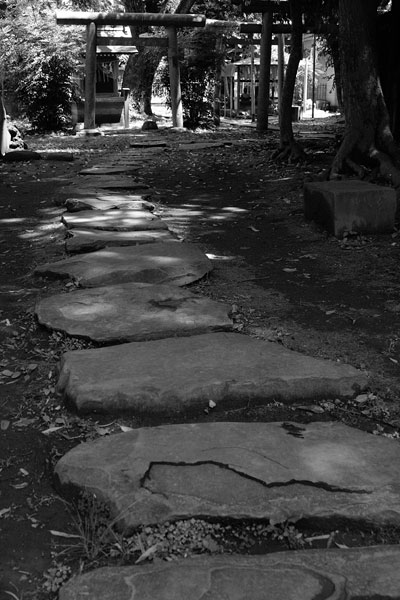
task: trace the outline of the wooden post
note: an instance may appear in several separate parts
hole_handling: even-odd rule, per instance
[[[214,102],[214,126],[220,126],[221,120],[221,105],[222,71],[222,65],[220,57],[223,51],[223,46],[222,35],[217,36],[215,44],[216,56],[217,64],[215,70]]]
[[[169,42],[168,49],[169,76],[170,80],[171,105],[172,111],[172,122],[174,127],[183,127],[183,116],[181,91],[180,74],[178,49],[177,34],[176,27],[166,27],[167,34]]]
[[[307,105],[308,85],[308,58],[306,55],[304,58],[304,68],[303,89],[303,114],[305,114],[307,109]]]
[[[237,65],[237,74],[236,91],[235,104],[236,116],[238,116],[240,108],[240,87],[241,81],[241,69],[240,65]]]
[[[284,69],[285,65],[284,58],[284,52],[285,38],[284,34],[278,34],[278,105],[279,117],[281,114],[281,103],[283,91],[284,79]]]
[[[271,51],[272,31],[272,14],[270,9],[262,14],[262,33],[260,51],[260,67],[259,86],[258,97],[257,120],[257,131],[262,132],[267,131],[268,127],[269,92],[270,80]]]
[[[315,115],[314,111],[315,99],[315,91],[316,71],[316,37],[314,33],[313,46],[313,63],[312,84],[312,116],[313,120]]]
[[[122,88],[122,93],[124,100],[124,108],[123,115],[124,129],[128,129],[130,125],[130,113],[129,109],[130,95],[130,88]]]
[[[254,45],[252,44],[250,50],[251,48],[251,63],[250,67],[251,72],[250,76],[251,80],[250,88],[251,98],[251,118],[252,122],[255,122],[256,109],[255,96],[255,76],[254,53]]]
[[[87,25],[86,55],[85,74],[85,96],[84,119],[84,128],[88,130],[95,128],[95,110],[96,88],[96,63],[97,29],[96,24],[93,22]]]

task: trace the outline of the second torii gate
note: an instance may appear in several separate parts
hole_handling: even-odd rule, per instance
[[[88,130],[95,128],[96,66],[97,25],[142,25],[165,26],[168,39],[168,55],[171,95],[171,102],[173,126],[178,127],[183,127],[183,117],[178,50],[177,33],[177,28],[190,27],[204,27],[206,23],[205,15],[184,14],[134,13],[114,13],[56,11],[57,25],[86,25],[87,30],[86,45],[85,86],[85,101],[84,128]]]

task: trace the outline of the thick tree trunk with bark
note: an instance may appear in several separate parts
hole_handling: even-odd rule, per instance
[[[393,0],[391,10],[378,18],[378,40],[379,72],[381,79],[382,87],[389,114],[391,130],[396,142],[400,142],[400,63],[399,59],[400,51],[400,38],[399,34],[400,26],[400,0]]]
[[[286,160],[292,162],[304,159],[305,155],[300,145],[295,141],[293,132],[292,121],[292,106],[294,89],[298,67],[302,56],[302,2],[298,0],[290,0],[290,12],[292,24],[291,49],[290,55],[287,66],[280,106],[279,124],[280,126],[280,145],[278,149],[274,154],[274,158],[281,160]]]
[[[381,176],[392,182],[396,187],[400,187],[400,172],[398,168],[400,155],[394,142],[389,123],[389,116],[382,90],[378,73],[377,52],[377,21],[376,0],[339,0],[340,47],[344,108],[346,124],[345,135],[331,168],[330,177],[335,179],[348,168],[360,177],[364,177],[369,169],[377,168]]]
[[[151,99],[153,82],[155,74],[162,57],[166,55],[166,49],[143,47],[139,48],[139,52],[129,57],[124,74],[123,83],[123,87],[129,87],[133,98],[137,105],[139,110],[148,116],[152,115]],[[182,14],[189,13],[196,0],[165,0],[161,2],[158,0],[125,0],[124,4],[127,11],[132,12],[157,12]],[[148,32],[150,28],[131,28],[132,35],[136,36],[142,33]]]

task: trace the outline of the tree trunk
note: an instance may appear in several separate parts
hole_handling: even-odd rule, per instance
[[[138,54],[130,55],[125,70],[123,80],[123,87],[130,87],[132,98],[141,112],[148,116],[152,116],[151,98],[152,90],[152,86],[155,74],[161,59],[166,53],[165,49],[144,47],[138,47]],[[154,0],[125,0],[124,3],[126,11],[139,12],[156,12],[184,14],[189,13],[196,0],[164,0],[161,2]],[[131,28],[132,34],[134,37],[141,33],[148,32],[150,28]]]
[[[389,123],[389,116],[378,73],[377,50],[377,21],[376,0],[339,0],[340,54],[342,73],[343,96],[346,127],[343,141],[333,162],[330,174],[330,178],[338,178],[346,168],[354,172],[360,177],[365,177],[368,169],[377,167],[381,175],[398,187],[400,183],[400,172],[397,167],[400,163],[400,154],[394,143]]]
[[[292,24],[291,50],[286,70],[282,93],[282,97],[280,105],[280,116],[279,120],[280,130],[280,145],[278,149],[274,154],[274,158],[281,160],[287,159],[291,162],[301,160],[305,158],[304,152],[299,144],[294,139],[292,123],[292,106],[294,89],[298,67],[302,56],[302,2],[298,0],[290,0],[290,12]]]
[[[400,37],[398,33],[400,26],[400,0],[394,0],[390,11],[378,18],[378,40],[379,72],[381,79],[382,87],[386,103],[388,108],[392,133],[396,142],[400,142],[400,63],[398,58],[400,53]]]

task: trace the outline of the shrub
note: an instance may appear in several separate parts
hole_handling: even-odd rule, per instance
[[[72,78],[72,65],[66,57],[60,57],[55,54],[50,57],[43,59],[36,71],[29,74],[20,82],[17,89],[21,102],[25,108],[26,115],[30,120],[33,128],[39,131],[54,131],[67,129],[71,122],[71,102],[74,98]]]

